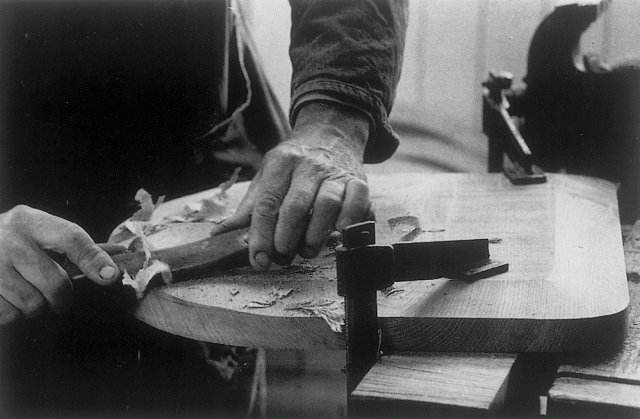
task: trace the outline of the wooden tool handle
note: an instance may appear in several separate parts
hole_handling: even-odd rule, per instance
[[[248,246],[245,240],[249,228],[243,228],[212,236],[208,238],[176,247],[151,251],[150,260],[159,260],[169,265],[174,279],[178,281],[193,278],[223,269],[248,265]],[[146,258],[145,252],[140,251],[128,251],[110,255],[122,272],[126,271],[132,276],[136,275],[139,270],[143,268]],[[81,270],[65,256],[49,253],[68,273],[70,278],[77,279],[85,276]]]

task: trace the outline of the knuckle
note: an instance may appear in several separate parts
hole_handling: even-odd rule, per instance
[[[75,223],[69,223],[65,226],[64,239],[66,248],[71,259],[78,263],[85,264],[92,264],[102,252],[94,243],[83,229]]]
[[[335,210],[341,207],[343,200],[342,196],[334,192],[327,192],[320,196],[319,196],[317,200],[319,205],[321,205],[329,209]]]
[[[30,207],[26,205],[20,204],[11,209],[8,213],[10,215],[10,219],[15,222],[19,221],[23,221],[29,219],[32,215],[34,210]]]
[[[355,177],[350,178],[349,181],[352,185],[351,186],[356,190],[360,192],[367,193],[369,192],[369,187],[367,181],[359,177]]]
[[[25,224],[29,223],[33,209],[25,205],[17,205],[1,216],[0,221],[0,227],[3,231],[8,232],[19,232]],[[5,234],[1,235],[5,237]]]
[[[291,144],[287,143],[281,143],[280,145],[272,149],[265,154],[265,160],[268,161],[273,162],[276,164],[286,164],[299,159],[305,155],[299,149]]]
[[[65,233],[66,239],[70,246],[75,247],[82,247],[86,240],[87,234],[81,227],[74,223],[69,222],[65,228]]]
[[[293,216],[300,214],[305,214],[308,212],[311,205],[312,197],[310,194],[301,191],[297,191],[297,192],[288,198],[281,209],[281,213],[284,217]]]
[[[7,258],[13,265],[16,261],[20,261],[29,260],[32,256],[32,252],[30,248],[26,246],[24,242],[18,241],[12,241],[7,247],[3,246],[3,253],[5,257],[1,259]]]
[[[282,202],[282,199],[276,193],[269,191],[264,191],[257,200],[255,207],[255,213],[260,217],[264,218],[273,219],[277,218],[278,213]]]
[[[81,265],[81,268],[85,268],[85,270],[96,270],[101,268],[103,264],[102,257],[102,251],[96,246],[84,246],[77,254],[78,260]]]

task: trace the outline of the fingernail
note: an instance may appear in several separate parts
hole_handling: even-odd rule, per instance
[[[114,267],[107,265],[102,268],[99,272],[100,277],[105,280],[110,280],[111,278],[112,280],[115,275],[116,271]]]
[[[270,258],[268,254],[264,252],[258,252],[255,256],[255,260],[258,265],[263,269],[265,269],[269,267],[270,263]]]

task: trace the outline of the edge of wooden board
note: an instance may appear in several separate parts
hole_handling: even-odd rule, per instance
[[[588,266],[577,266],[579,272],[593,272],[586,288],[565,287],[562,282],[540,281],[533,291],[543,297],[556,297],[551,306],[540,306],[525,298],[508,317],[500,313],[500,305],[511,300],[511,295],[520,295],[530,279],[517,279],[518,269],[525,274],[540,265],[514,267],[513,272],[475,284],[453,284],[447,280],[437,280],[427,286],[415,283],[405,286],[407,295],[421,294],[427,287],[433,287],[433,291],[425,291],[429,298],[414,302],[398,294],[388,298],[379,298],[379,315],[383,333],[383,345],[394,350],[406,351],[547,352],[601,350],[620,345],[626,335],[629,305],[623,254],[621,238],[612,226],[618,222],[615,189],[610,183],[592,178],[550,175],[548,185],[520,186],[514,187],[500,174],[452,174],[432,175],[412,173],[370,177],[373,198],[392,188],[395,198],[381,214],[383,219],[404,208],[418,208],[416,215],[435,216],[454,224],[443,235],[454,235],[459,225],[473,229],[472,235],[493,232],[492,224],[475,228],[473,218],[465,218],[466,205],[452,222],[447,206],[423,208],[419,200],[424,188],[432,190],[443,189],[447,199],[467,199],[464,194],[475,189],[475,185],[486,185],[486,190],[478,193],[488,210],[500,214],[502,201],[491,199],[493,191],[517,191],[522,188],[545,195],[545,188],[551,188],[554,195],[562,194],[561,203],[545,200],[546,211],[568,213],[575,198],[587,201],[587,223],[571,219],[554,235],[570,233],[576,228],[582,229],[569,245],[563,242],[563,254],[584,252],[579,260],[588,260]],[[333,332],[322,318],[296,315],[274,315],[268,310],[254,310],[233,310],[174,297],[157,289],[143,300],[136,315],[142,320],[162,330],[195,339],[244,346],[260,345],[271,348],[342,348],[344,344],[341,334]],[[522,236],[504,229],[505,244],[492,245],[492,259],[495,251],[498,256],[513,239],[524,249],[536,235],[534,218]],[[575,266],[564,262],[560,265],[548,267],[553,275],[562,277],[562,272],[574,272]],[[610,251],[605,260],[598,260],[599,249],[620,247],[620,255]],[[478,289],[491,296],[489,303],[472,300]],[[596,249],[583,249],[578,245],[587,240],[597,240]],[[317,297],[335,298],[333,281],[325,295],[319,292]],[[521,206],[519,195],[508,195],[511,204]],[[260,339],[250,337],[251,330],[259,334]],[[590,304],[590,310],[583,311],[581,304]],[[622,275],[623,281],[617,277],[618,264]],[[607,291],[596,292],[595,284]],[[412,312],[417,318],[405,319]],[[595,222],[597,227],[583,229]],[[606,269],[613,265],[613,275]],[[574,308],[565,311],[564,305]],[[536,197],[527,202],[536,203]],[[442,181],[446,187],[436,185]]]

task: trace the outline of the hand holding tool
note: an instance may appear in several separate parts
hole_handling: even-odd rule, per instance
[[[170,268],[174,281],[195,278],[199,275],[205,275],[218,270],[248,265],[248,246],[245,240],[249,228],[243,228],[215,235],[202,240],[166,249],[152,250],[148,259],[144,251],[128,251],[110,255],[122,273],[126,272],[133,277],[141,270],[146,262],[159,260],[167,264]],[[60,262],[61,266],[66,270],[71,279],[78,279],[84,276],[80,269],[65,256]]]

